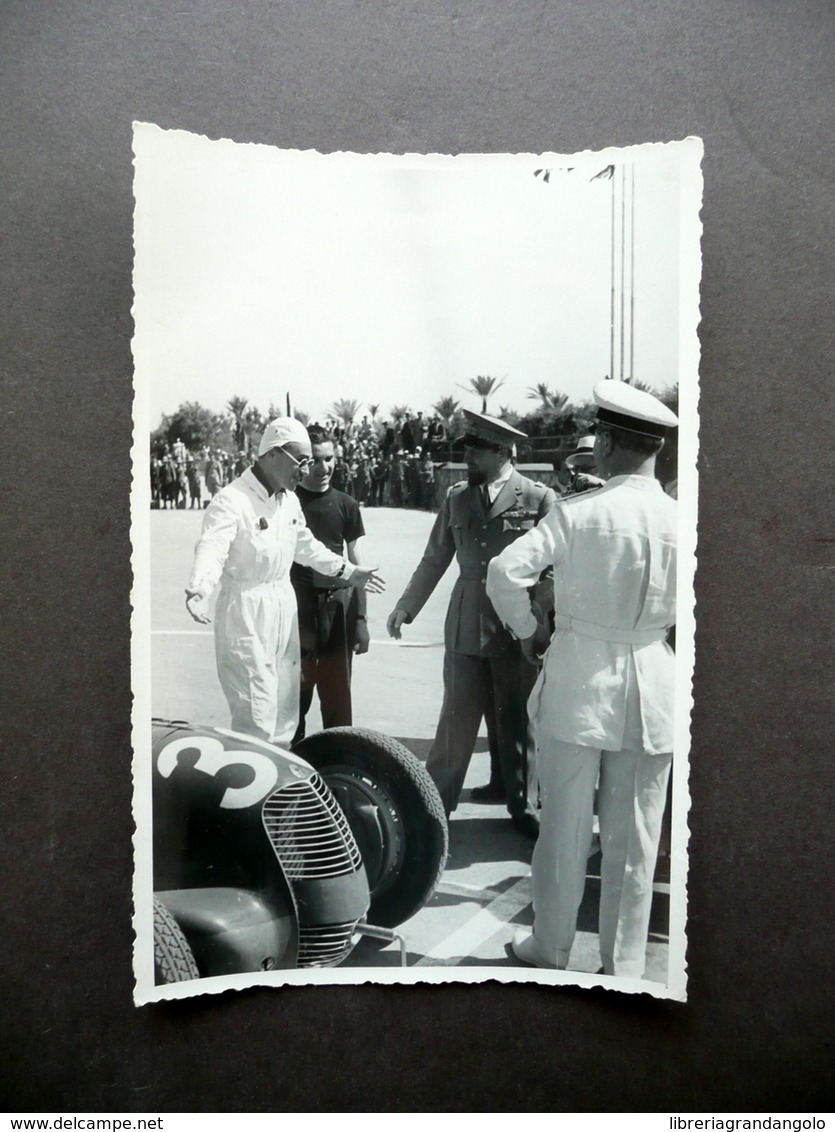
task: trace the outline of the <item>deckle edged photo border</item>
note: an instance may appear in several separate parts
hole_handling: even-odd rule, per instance
[[[135,999],[137,1004],[258,985],[501,981],[607,988],[686,1000],[688,781],[695,628],[702,143],[696,138],[574,154],[319,154],[217,140],[137,122],[134,129],[135,183],[132,675],[133,705]],[[515,456],[518,473],[570,499],[565,460],[592,422],[594,388],[605,378],[650,391],[677,408],[677,460],[667,464],[662,487],[677,500],[674,752],[661,870],[655,874],[649,962],[643,978],[601,974],[595,915],[598,884],[591,863],[577,939],[566,971],[521,965],[510,947],[514,930],[532,926],[531,841],[513,840],[507,812],[473,808],[468,791],[489,762],[483,728],[459,807],[449,818],[450,855],[439,863],[437,885],[404,920],[363,938],[363,869],[373,882],[381,860],[361,861],[364,835],[328,788],[290,748],[288,731],[276,751],[263,734],[239,733],[216,668],[217,594],[210,601],[211,624],[197,624],[185,606],[195,544],[208,519],[214,451],[228,455],[227,484],[257,463],[265,424],[278,416],[332,425],[337,403],[356,402],[357,425],[327,427],[341,449],[365,414],[373,445],[406,405],[428,417],[442,400],[457,402],[431,455],[435,495],[414,508],[363,504],[365,557],[386,580],[386,593],[368,595],[370,647],[353,665],[354,725],[403,742],[411,759],[425,763],[441,708],[445,616],[458,570],[453,562],[418,620],[393,641],[385,622],[417,565],[447,491],[468,475],[456,430],[463,409],[502,419],[526,435]],[[342,845],[348,863],[338,878],[305,876],[296,805],[302,795]],[[154,444],[198,493],[163,505],[159,483],[152,484]],[[544,409],[574,411],[574,428],[535,435],[530,424],[537,389]],[[403,836],[395,819],[386,848],[396,870],[428,848]],[[189,405],[208,431],[174,437],[172,421]],[[473,378],[495,373],[494,392],[478,403]],[[307,931],[305,916],[311,907],[331,942]],[[272,509],[257,532],[272,537]]]

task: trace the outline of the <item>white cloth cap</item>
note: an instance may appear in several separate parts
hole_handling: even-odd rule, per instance
[[[606,423],[632,431],[655,436],[664,436],[664,430],[678,425],[678,417],[656,397],[625,382],[606,379],[598,383],[593,389],[594,401],[598,407],[597,420],[602,424]]]
[[[295,442],[309,445],[309,438],[306,428],[299,421],[292,417],[285,416],[274,419],[267,424],[261,439],[258,452],[259,457],[276,447],[282,447],[289,443]]]

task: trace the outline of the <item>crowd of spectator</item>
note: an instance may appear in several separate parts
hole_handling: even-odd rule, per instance
[[[336,460],[332,482],[334,487],[352,496],[363,506],[383,506],[433,509],[436,505],[435,468],[449,459],[449,437],[443,422],[437,415],[428,419],[420,412],[414,415],[407,413],[398,421],[375,422],[364,416],[360,422],[314,421],[308,426],[319,430],[333,443]],[[206,445],[196,452],[188,451],[182,441],[178,440],[151,458],[152,508],[205,507],[218,490],[243,472],[254,461],[254,455],[244,450],[233,453]]]

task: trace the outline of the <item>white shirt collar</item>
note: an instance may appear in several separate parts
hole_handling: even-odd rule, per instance
[[[495,501],[503,486],[507,483],[513,472],[513,466],[511,462],[508,462],[504,469],[497,478],[486,485],[491,504]]]
[[[248,489],[254,493],[262,501],[274,503],[278,501],[278,496],[274,495],[268,491],[252,470],[252,468],[247,468],[240,477]]]

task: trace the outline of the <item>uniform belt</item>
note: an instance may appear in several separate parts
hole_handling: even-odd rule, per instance
[[[568,630],[580,636],[612,643],[619,643],[635,645],[643,645],[665,640],[667,628],[641,630],[635,629],[623,629],[603,626],[567,615],[558,613],[556,617],[556,628]]]
[[[221,584],[242,591],[246,591],[262,589],[267,590],[272,590],[276,588],[291,588],[289,573],[270,579],[258,581],[250,580],[224,573],[221,578]]]
[[[486,579],[486,565],[483,567],[478,567],[460,566],[460,578],[467,580],[475,580],[480,581]]]

